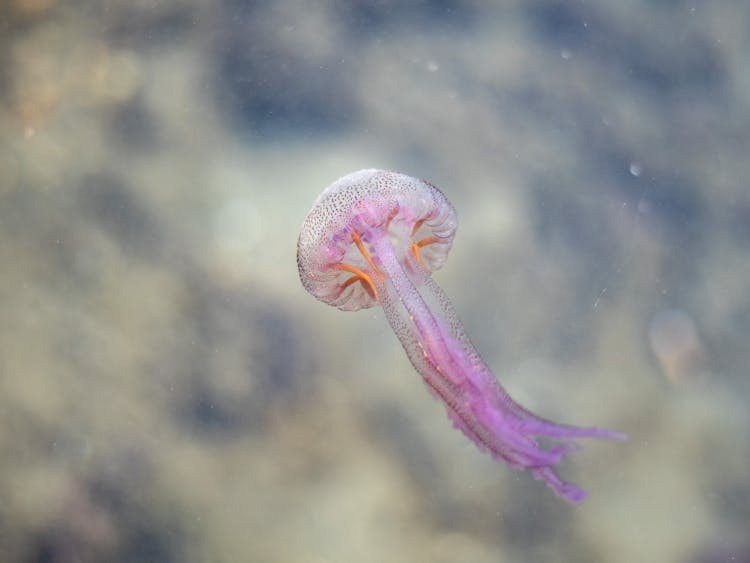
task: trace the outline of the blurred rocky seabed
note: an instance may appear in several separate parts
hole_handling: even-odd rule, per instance
[[[85,561],[455,561],[750,562],[750,484],[748,461],[750,238],[750,65],[750,7],[734,3],[513,0],[490,7],[479,0],[214,2],[9,0],[0,7],[0,386],[0,560],[39,563]],[[475,344],[516,399],[553,420],[612,427],[630,434],[626,444],[589,443],[561,471],[590,492],[590,498],[578,508],[566,505],[541,484],[485,457],[451,427],[441,406],[431,399],[377,310],[345,315],[314,301],[299,284],[294,253],[299,224],[319,192],[340,175],[364,167],[392,168],[433,181],[453,201],[461,223],[450,259],[437,276],[461,313]]]

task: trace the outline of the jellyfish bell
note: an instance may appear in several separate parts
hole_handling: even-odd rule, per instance
[[[320,194],[303,223],[298,242],[297,260],[300,277],[304,287],[316,298],[339,309],[352,311],[374,306],[378,301],[377,283],[384,281],[378,264],[382,258],[371,249],[375,242],[387,238],[394,252],[414,283],[421,284],[424,272],[431,273],[442,266],[450,250],[457,225],[455,210],[443,193],[429,182],[391,171],[368,169],[351,173],[337,180]]]

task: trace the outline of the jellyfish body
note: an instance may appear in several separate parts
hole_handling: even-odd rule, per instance
[[[456,214],[451,204],[439,190],[428,182],[390,171],[362,170],[348,175],[335,182],[320,195],[303,223],[298,243],[298,267],[303,286],[319,300],[344,310],[356,310],[380,304],[415,369],[419,372],[431,393],[443,402],[451,422],[482,450],[516,468],[529,470],[535,478],[545,481],[558,496],[573,502],[580,502],[586,494],[583,490],[560,479],[555,472],[555,466],[576,447],[572,440],[578,438],[624,439],[624,435],[606,429],[558,424],[537,416],[516,403],[501,386],[470,341],[448,297],[429,275],[442,266],[450,249],[457,226]],[[550,439],[549,447],[541,447],[539,437]]]

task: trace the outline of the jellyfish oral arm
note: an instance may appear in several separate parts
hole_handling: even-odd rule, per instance
[[[553,470],[566,454],[577,448],[569,439],[576,438],[624,439],[623,435],[600,428],[587,428],[558,424],[536,416],[512,400],[483,361],[471,343],[447,296],[429,276],[425,276],[419,289],[407,273],[387,236],[374,236],[368,241],[380,274],[374,278],[380,301],[388,320],[403,346],[411,362],[433,394],[444,403],[452,423],[482,450],[516,468],[530,470],[535,478],[545,481],[557,495],[571,502],[579,502],[586,496],[583,490],[560,479]],[[403,258],[412,272],[419,263],[419,254],[405,253]],[[536,440],[541,435],[556,442],[545,450]],[[427,301],[435,304],[432,311]],[[430,299],[425,299],[420,290]]]

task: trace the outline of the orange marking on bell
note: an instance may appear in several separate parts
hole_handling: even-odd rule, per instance
[[[413,254],[416,260],[423,270],[428,271],[428,270],[423,262],[419,253],[419,247],[417,243],[412,243],[411,248]]]
[[[411,249],[419,265],[426,271],[428,271],[428,269],[423,262],[420,255],[419,250],[421,247],[426,246],[433,243],[438,242],[439,239],[436,237],[429,237],[413,243],[412,242]]]
[[[419,248],[439,241],[438,237],[434,237],[429,237],[421,240],[415,243],[414,244]]]
[[[370,276],[361,270],[353,266],[346,264],[335,264],[334,267],[354,274],[354,276],[350,278],[345,282],[342,285],[341,289],[344,289],[356,281],[362,282],[364,288],[373,299],[378,300],[378,295],[377,290]]]
[[[398,213],[398,209],[396,208],[391,211],[386,219],[385,228],[386,232],[390,228],[390,224],[393,219]]]
[[[426,219],[423,218],[415,222],[415,223],[412,229],[411,236],[413,237],[422,225]]]
[[[370,265],[373,269],[373,270],[379,274],[381,273],[377,267],[372,260],[369,254],[363,244],[360,237],[356,232],[352,232],[351,234],[354,242],[360,252],[364,258]],[[362,275],[366,275],[363,272]]]

